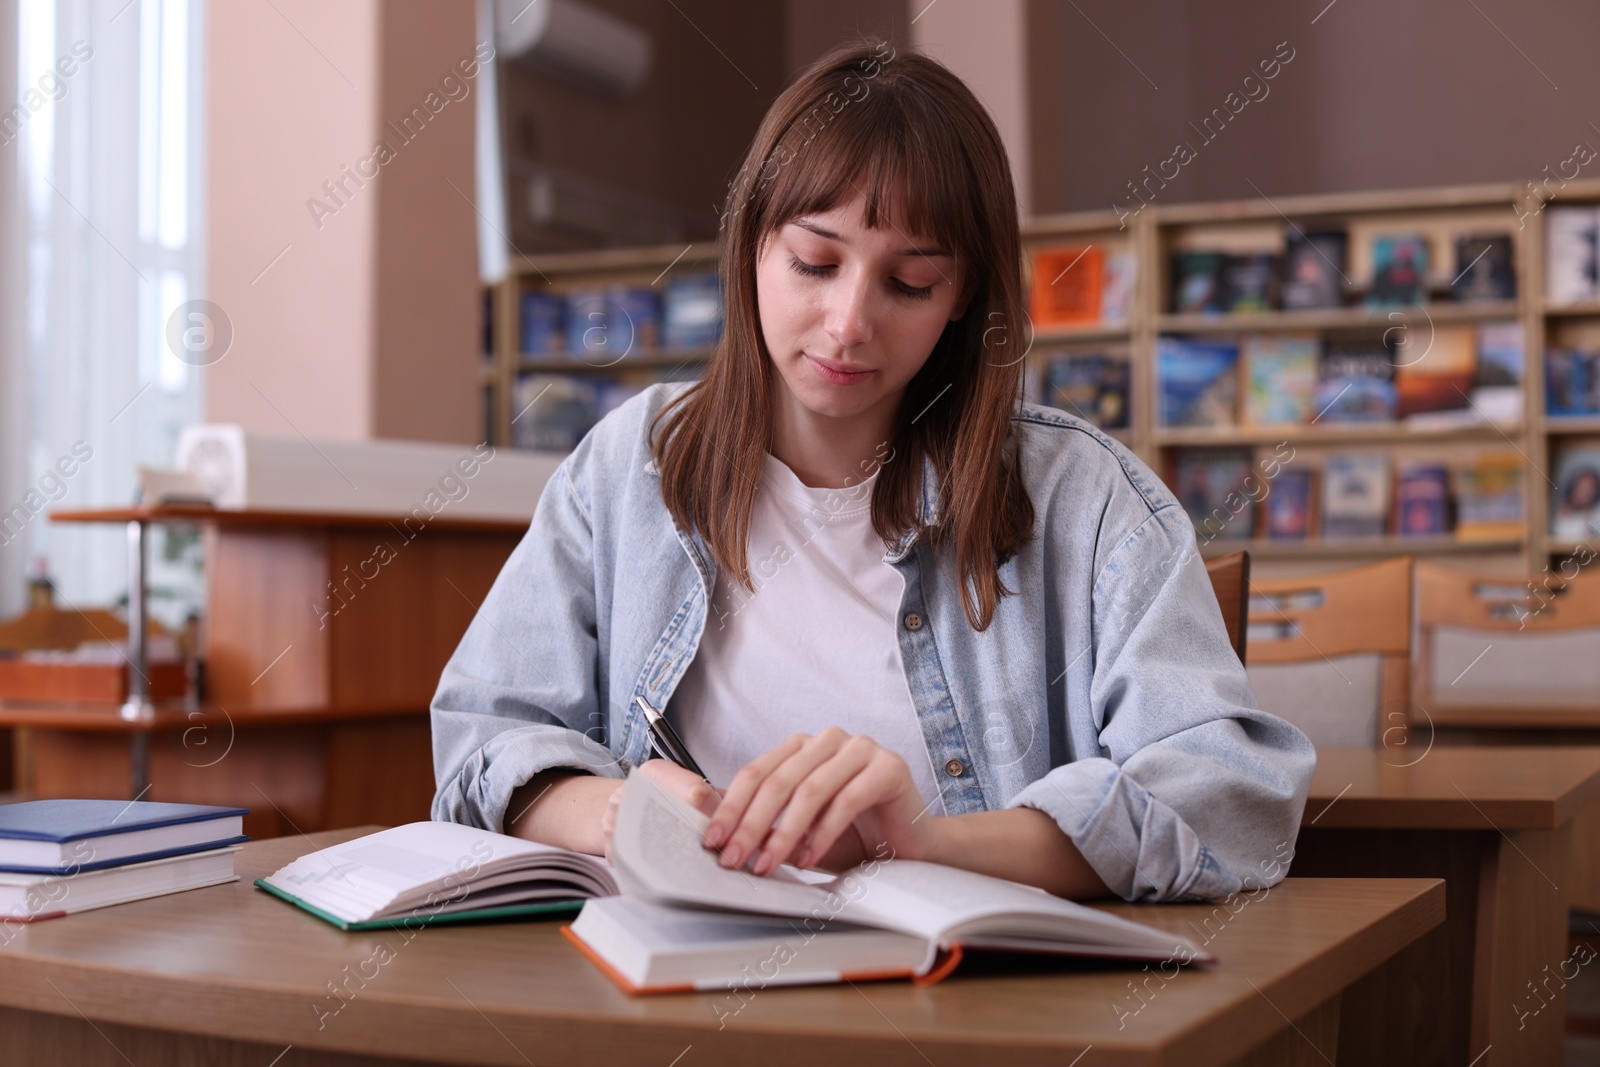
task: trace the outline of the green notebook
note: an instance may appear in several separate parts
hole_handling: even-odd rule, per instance
[[[606,859],[454,823],[418,822],[384,830],[301,856],[268,876],[255,880],[254,885],[350,932],[447,922],[488,921],[578,912],[585,900],[619,892],[611,866]]]

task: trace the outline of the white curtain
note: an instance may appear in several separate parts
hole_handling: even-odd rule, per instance
[[[15,76],[0,93],[0,142],[0,166],[15,175],[15,186],[0,180],[0,220],[8,220],[1,299],[7,322],[0,337],[0,418],[21,421],[0,430],[0,511],[0,592],[0,616],[12,614],[20,604],[26,571],[46,566],[65,602],[83,605],[113,603],[127,592],[124,540],[120,527],[52,524],[33,509],[131,504],[136,488],[136,465],[171,466],[178,428],[202,418],[203,370],[178,357],[185,349],[168,341],[168,322],[186,301],[202,298],[202,0],[11,0],[4,16],[15,20]],[[151,544],[151,580],[163,594],[151,605],[156,616],[175,623],[199,597],[198,545],[183,535]],[[31,516],[19,534],[19,502]]]

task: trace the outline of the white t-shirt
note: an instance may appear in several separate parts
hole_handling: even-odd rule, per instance
[[[752,512],[747,557],[754,593],[720,571],[698,652],[670,700],[669,715],[686,746],[714,785],[725,788],[739,768],[798,732],[815,734],[834,724],[852,734],[864,734],[903,757],[931,815],[944,815],[933,768],[912,702],[896,637],[896,622],[905,582],[897,569],[882,560],[887,548],[871,524],[871,498],[877,475],[844,489],[807,487],[784,462],[764,452],[764,471]]]

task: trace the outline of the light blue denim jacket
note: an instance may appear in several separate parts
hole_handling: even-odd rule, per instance
[[[971,629],[949,567],[937,568],[919,531],[910,531],[883,556],[905,576],[897,633],[910,691],[949,815],[1016,806],[1033,807],[1053,817],[1111,889],[1128,900],[1214,899],[1278,882],[1293,845],[1315,762],[1314,747],[1294,726],[1259,709],[1225,631],[1186,513],[1149,469],[1121,445],[1081,420],[1051,408],[1020,403],[1012,423],[1020,439],[1022,472],[1036,511],[1035,537],[999,570],[1009,589],[984,633]],[[647,730],[632,698],[638,693],[666,710],[703,634],[717,570],[706,543],[670,518],[646,438],[650,419],[685,383],[654,384],[601,420],[556,470],[538,502],[530,528],[508,560],[443,673],[431,707],[436,781],[432,818],[500,830],[512,791],[546,768],[564,766],[618,778],[649,756]],[[923,462],[923,517],[938,521],[935,467]]]

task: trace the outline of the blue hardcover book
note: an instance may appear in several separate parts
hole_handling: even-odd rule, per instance
[[[1433,464],[1404,465],[1400,471],[1397,502],[1398,512],[1398,532],[1403,537],[1428,536],[1442,536],[1450,532],[1449,513],[1449,472],[1443,465]]]
[[[521,352],[525,354],[544,355],[562,351],[565,346],[566,316],[566,301],[560,294],[541,291],[522,293],[520,304]]]
[[[669,279],[663,295],[663,344],[669,348],[703,348],[715,345],[720,338],[723,325],[723,299],[719,278],[715,273]]]
[[[1238,385],[1237,367],[1239,350],[1236,343],[1225,341],[1205,341],[1173,337],[1160,337],[1157,349],[1157,365],[1160,394],[1161,425],[1167,427],[1227,426],[1234,424]]]
[[[661,301],[659,292],[647,287],[618,285],[607,290],[608,345],[616,355],[650,355],[661,346]]]
[[[592,362],[603,359],[613,348],[610,342],[610,324],[608,316],[608,303],[604,290],[573,290],[567,294],[567,351],[576,359]],[[620,352],[624,347],[618,344],[614,350]]]
[[[86,799],[50,799],[0,805],[0,871],[51,874],[69,874],[211,849],[248,840],[242,833],[242,819],[248,809],[192,804]]]

